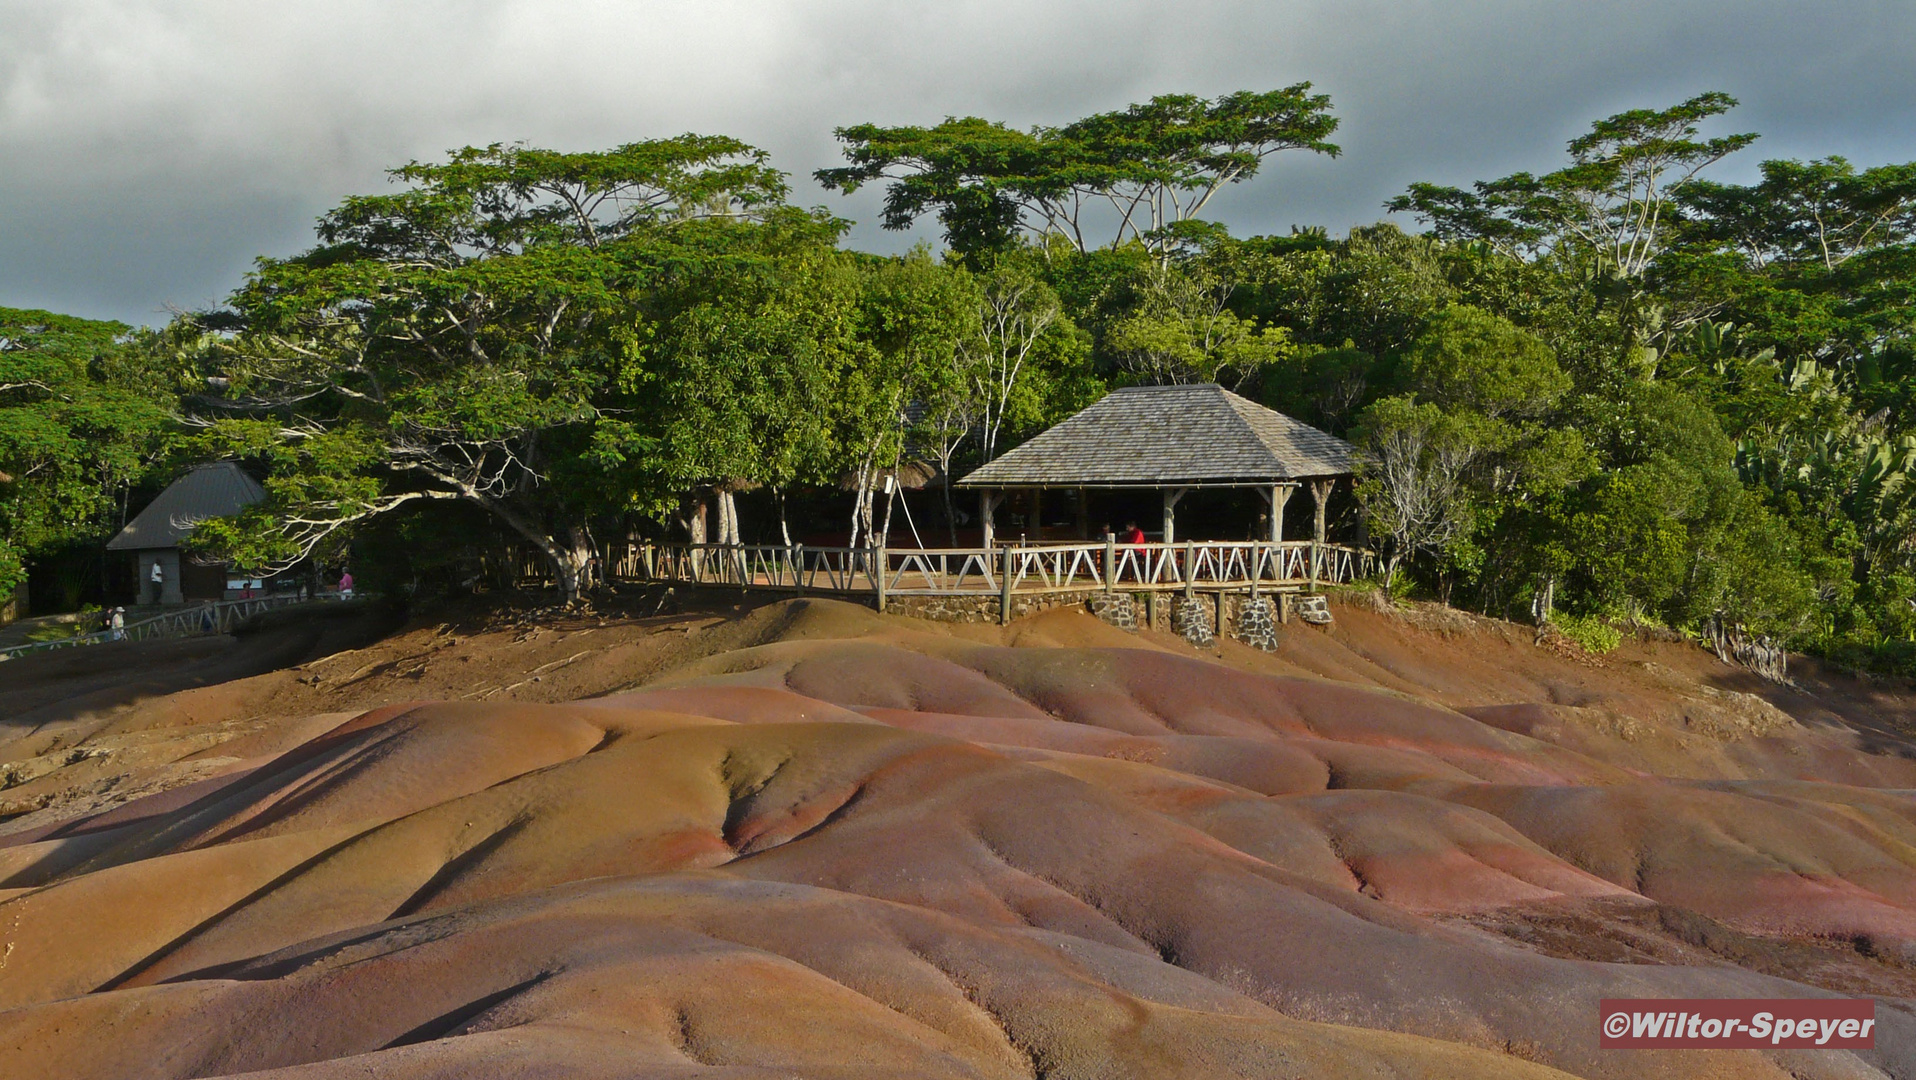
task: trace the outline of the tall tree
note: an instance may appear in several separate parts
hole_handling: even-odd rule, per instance
[[[1026,133],[977,117],[950,118],[933,127],[860,125],[837,129],[850,165],[815,174],[824,187],[850,193],[874,181],[888,181],[882,221],[889,229],[905,229],[926,213],[936,214],[951,248],[968,256],[1008,246],[1021,232],[1042,241],[1060,237],[1078,251],[1140,241],[1163,253],[1174,247],[1176,226],[1198,216],[1224,186],[1253,178],[1267,156],[1295,148],[1335,155],[1340,148],[1327,141],[1338,125],[1326,95],[1310,93],[1309,82],[1286,88],[1267,92],[1240,91],[1211,100],[1191,95],[1163,95],[1122,110],[1094,115],[1057,128],[1037,127]]]
[[[707,491],[720,506],[720,542],[738,540],[735,490],[762,485],[781,495],[794,484],[828,481],[842,456],[838,440],[845,385],[866,356],[858,332],[862,282],[855,257],[835,249],[844,222],[789,211],[748,229],[731,229],[660,267],[640,299],[644,320],[643,340],[623,365],[621,408],[600,422],[593,454],[626,477],[625,484],[638,496],[633,508],[653,512],[676,508],[688,533],[698,540]]]
[[[1200,266],[1154,265],[1140,282],[1135,305],[1104,328],[1102,345],[1132,376],[1145,383],[1219,382],[1235,389],[1290,352],[1289,334],[1281,327],[1261,327],[1227,308],[1233,285]]]
[[[853,536],[889,537],[890,516],[898,485],[888,489],[883,517],[874,523],[874,478],[881,463],[889,465],[896,479],[913,435],[937,434],[949,518],[951,439],[961,415],[968,415],[963,380],[965,360],[981,345],[983,302],[977,281],[962,268],[936,263],[922,247],[903,258],[881,262],[868,268],[862,315],[862,336],[869,346],[868,356],[840,395],[847,449],[853,458],[857,504]]]
[[[170,381],[147,364],[153,355],[131,342],[131,328],[116,322],[90,320],[43,311],[0,308],[0,598],[11,597],[25,576],[27,558],[66,543],[102,538],[121,523],[119,514],[125,494],[159,458],[173,430]]]
[[[964,373],[978,417],[977,429],[982,460],[988,462],[996,458],[1008,422],[1015,414],[1048,334],[1065,318],[1057,293],[1028,269],[1006,259],[981,276],[978,308],[982,332],[969,344]]]
[[[1699,125],[1738,104],[1730,95],[1710,91],[1663,110],[1633,109],[1596,122],[1589,132],[1569,141],[1570,165],[1539,177],[1525,172],[1475,184],[1471,190],[1419,182],[1385,205],[1393,212],[1412,212],[1440,238],[1481,241],[1520,258],[1568,245],[1600,257],[1625,280],[1640,277],[1660,252],[1671,228],[1673,194],[1703,169],[1755,141],[1754,133],[1698,139]]]
[[[544,553],[565,596],[578,595],[592,554],[584,519],[610,494],[594,484],[550,484],[554,463],[576,461],[591,440],[616,371],[638,344],[628,297],[649,247],[685,243],[679,235],[711,220],[759,216],[781,202],[785,184],[760,151],[730,139],[689,135],[580,155],[498,145],[457,151],[443,163],[414,163],[394,172],[407,191],[351,198],[320,221],[321,246],[296,259],[265,260],[220,316],[205,319],[197,356],[211,388],[193,410],[209,448],[254,455],[269,465],[267,502],[238,518],[201,526],[202,542],[248,566],[285,566],[308,555],[341,530],[374,516],[434,500],[460,500],[482,508]]]
[[[1772,160],[1761,163],[1762,182],[1748,186],[1693,180],[1676,190],[1694,240],[1720,243],[1742,253],[1757,270],[1776,262],[1816,266],[1831,272],[1863,252],[1908,243],[1916,234],[1916,164],[1884,165],[1859,171],[1841,156],[1814,161]]]

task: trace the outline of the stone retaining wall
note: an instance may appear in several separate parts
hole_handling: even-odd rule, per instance
[[[1275,650],[1282,625],[1289,621],[1292,596],[1266,593],[1253,597],[1245,593],[1200,590],[1191,595],[1165,591],[1111,593],[1074,591],[1016,593],[1012,600],[1012,618],[1016,620],[1061,607],[1078,607],[1109,624],[1133,632],[1146,627],[1179,634],[1199,647],[1207,647],[1218,637],[1230,637],[1265,651]],[[952,596],[895,595],[887,598],[886,612],[933,621],[961,623],[998,623],[1000,599],[996,594],[978,593]],[[767,602],[779,598],[767,590],[720,586],[678,586],[679,596],[737,597],[748,592]],[[801,594],[780,590],[786,598],[802,595],[828,596],[868,605],[873,602],[869,595],[820,593]]]
[[[886,613],[937,621],[967,623],[996,623],[1000,621],[1000,598],[993,594],[952,596],[892,596],[887,598]],[[1085,605],[1088,598],[1094,595],[1083,592],[1027,592],[1013,594],[1011,618],[1018,619],[1056,608]]]

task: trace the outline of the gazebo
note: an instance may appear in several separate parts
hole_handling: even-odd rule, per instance
[[[108,550],[134,552],[141,603],[173,605],[196,599],[219,600],[224,594],[226,567],[204,566],[180,559],[180,543],[203,519],[235,515],[245,507],[262,501],[266,494],[260,485],[231,461],[199,466],[167,487],[107,544]],[[156,563],[161,571],[157,589],[152,580],[152,568]]]
[[[1325,542],[1327,504],[1336,481],[1353,475],[1355,450],[1349,443],[1213,384],[1123,387],[961,479],[956,486],[980,492],[985,548],[994,544],[993,514],[1008,492],[1025,489],[1038,501],[1047,489],[1076,490],[1082,527],[1086,489],[1158,490],[1162,498],[1163,543],[1176,541],[1175,507],[1188,492],[1201,488],[1248,488],[1258,493],[1269,506],[1269,541],[1282,543],[1284,507],[1296,489],[1307,486],[1314,503],[1314,540]]]

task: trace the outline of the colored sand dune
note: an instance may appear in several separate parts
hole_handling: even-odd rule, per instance
[[[1578,666],[1487,625],[1420,627],[1400,616],[1341,609],[1335,631],[1293,630],[1275,658],[1230,648],[1213,657],[1059,612],[1011,629],[957,631],[799,600],[699,631],[552,635],[549,692],[581,699],[505,700],[485,687],[510,682],[449,646],[408,688],[405,664],[346,679],[356,659],[290,671],[223,669],[199,686],[64,690],[53,666],[13,686],[0,758],[61,764],[1,795],[43,789],[43,806],[0,826],[0,1076],[45,1077],[1291,1077],[1908,1077],[1916,1055],[1916,761],[1863,697],[1825,709],[1801,693],[1778,705],[1727,686],[1734,674],[1678,643]],[[1605,997],[1791,997],[1877,995],[1878,1049],[1869,1052],[1599,1051],[1596,1002]],[[154,794],[72,809],[90,754]],[[238,661],[181,654],[175,668]]]

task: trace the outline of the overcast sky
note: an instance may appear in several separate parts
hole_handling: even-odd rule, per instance
[[[1342,158],[1280,157],[1261,176],[1220,196],[1212,209],[1240,235],[1316,223],[1339,233],[1382,216],[1381,203],[1415,179],[1456,183],[1558,164],[1566,141],[1598,117],[1721,88],[1744,103],[1718,131],[1756,130],[1765,138],[1716,174],[1746,180],[1763,157],[1847,156],[1861,165],[1916,159],[1916,13],[1911,0],[1209,0],[1166,2],[715,0],[0,0],[0,303],[157,324],[170,309],[217,304],[259,255],[287,255],[310,245],[314,218],[346,194],[384,189],[383,169],[465,144],[520,140],[560,149],[593,149],[687,131],[731,134],[768,149],[794,179],[795,199],[859,220],[852,243],[890,251],[910,241],[875,228],[875,198],[825,194],[808,174],[839,161],[831,128],[857,122],[932,123],[947,115],[979,115],[1024,126],[1065,121],[1167,92],[1217,93],[1314,81],[1341,116]]]

